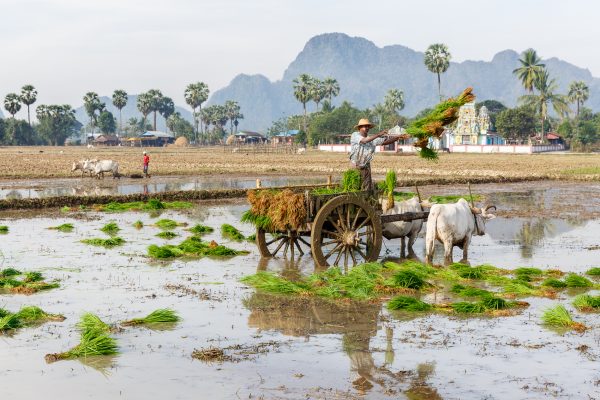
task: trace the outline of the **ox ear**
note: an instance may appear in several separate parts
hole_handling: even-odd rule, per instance
[[[496,215],[492,214],[485,214],[485,216],[483,216],[486,220],[490,220],[496,218]]]

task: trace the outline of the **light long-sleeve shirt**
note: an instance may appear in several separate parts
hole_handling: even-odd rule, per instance
[[[376,147],[382,144],[385,140],[385,138],[381,137],[367,143],[361,143],[362,135],[358,131],[353,133],[352,133],[350,141],[351,145],[350,156],[350,161],[356,166],[360,168],[364,167],[371,162],[375,151]]]

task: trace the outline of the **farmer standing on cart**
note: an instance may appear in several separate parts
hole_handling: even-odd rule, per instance
[[[351,145],[350,156],[350,160],[354,167],[358,169],[361,175],[361,190],[366,190],[370,191],[374,190],[371,175],[371,168],[370,163],[374,155],[376,146],[392,144],[401,138],[400,136],[385,138],[383,136],[387,135],[388,131],[384,130],[374,135],[368,136],[368,132],[374,125],[370,123],[368,119],[360,119],[357,125],[353,128],[358,130],[352,133],[350,141]]]

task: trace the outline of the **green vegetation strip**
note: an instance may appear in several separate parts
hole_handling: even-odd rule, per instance
[[[176,221],[169,219],[159,219],[155,224],[157,227],[163,230],[172,230],[179,226],[185,225],[186,224],[176,222]]]
[[[137,318],[122,322],[121,325],[125,326],[142,325],[148,325],[160,323],[175,323],[181,320],[180,318],[174,310],[170,309],[157,309],[145,317],[141,318]]]
[[[189,229],[190,233],[191,232],[195,235],[201,235],[209,233],[212,233],[214,230],[214,228],[200,224],[198,224]]]
[[[148,248],[148,255],[155,259],[169,259],[187,256],[192,257],[218,256],[222,257],[227,256],[234,256],[244,254],[248,254],[248,252],[235,250],[218,244],[215,242],[205,242],[198,236],[190,236],[178,245],[167,245],[163,246],[151,245]]]
[[[101,231],[109,235],[115,235],[121,230],[116,222],[109,222],[101,228]]]
[[[0,225],[0,234],[7,234],[9,231],[9,227],[5,225]]]
[[[122,245],[125,241],[125,240],[117,236],[114,237],[106,239],[99,238],[87,239],[81,240],[81,242],[86,244],[108,248],[111,248]]]
[[[8,268],[0,271],[0,289],[8,290],[13,293],[22,294],[31,294],[43,290],[47,290],[59,287],[59,284],[55,282],[51,283],[44,282],[44,277],[40,272],[34,271],[26,272],[24,273],[13,268]]]
[[[47,228],[53,230],[57,230],[61,232],[67,232],[65,233],[72,232],[74,228],[74,227],[72,223],[66,223],[56,226]]]
[[[160,238],[167,239],[172,239],[179,236],[177,233],[170,231],[164,231],[154,235]]]
[[[469,202],[473,201],[473,202],[482,200],[482,196],[475,194],[471,196],[469,195],[436,195],[430,196],[428,200],[432,203],[441,204],[455,203],[461,198],[466,200]]]
[[[43,323],[49,321],[64,321],[64,316],[57,314],[51,314],[44,311],[40,308],[36,306],[27,306],[22,308],[16,313],[12,313],[0,307],[0,332],[6,332]]]
[[[229,224],[223,224],[221,227],[221,233],[224,238],[227,238],[236,241],[240,241],[245,240],[245,236],[235,227]]]
[[[586,272],[587,275],[594,276],[600,276],[600,268],[598,267],[594,267],[596,268],[592,268],[587,271]]]

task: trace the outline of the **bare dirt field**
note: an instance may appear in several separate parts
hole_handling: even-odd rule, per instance
[[[433,162],[424,160],[415,155],[405,155],[377,154],[372,164],[373,175],[383,175],[389,169],[396,169],[400,183],[418,182],[423,183],[482,182],[497,182],[552,179],[594,181],[600,180],[600,155],[591,154],[553,153],[534,155],[465,154],[440,154],[439,161]],[[151,159],[149,172],[155,176],[178,175],[196,175],[223,174],[240,176],[257,175],[293,175],[298,176],[339,174],[349,167],[347,154],[309,151],[305,154],[254,154],[242,151],[235,153],[224,147],[204,148],[148,148]],[[142,172],[142,149],[122,147],[93,148],[79,147],[1,147],[0,152],[0,179],[9,180],[23,178],[48,178],[78,176],[70,172],[73,161],[87,158],[112,159],[119,162],[121,173],[125,175]]]

